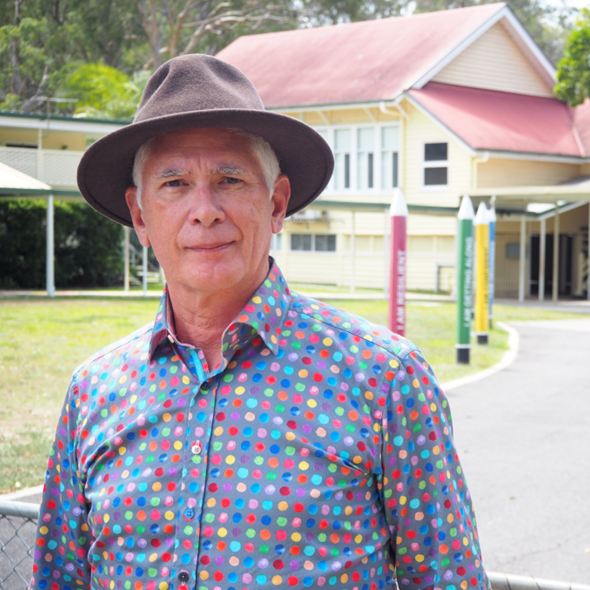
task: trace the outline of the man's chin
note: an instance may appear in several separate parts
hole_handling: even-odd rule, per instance
[[[235,260],[226,262],[220,261],[219,262],[199,265],[197,273],[194,266],[187,268],[178,278],[177,284],[181,284],[184,291],[192,291],[196,294],[201,294],[227,291],[233,288],[238,288],[244,278],[245,274],[242,266],[238,265]]]

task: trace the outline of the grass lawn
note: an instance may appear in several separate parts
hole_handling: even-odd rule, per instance
[[[57,298],[53,300],[39,299],[3,300],[0,304],[0,440],[0,493],[42,483],[48,450],[67,386],[73,370],[88,357],[102,347],[152,320],[157,307],[157,300],[129,299],[101,299]],[[408,337],[419,345],[443,382],[474,372],[498,362],[507,346],[507,333],[494,327],[488,347],[474,346],[472,350],[472,364],[468,367],[455,365],[454,341],[455,304],[411,303],[408,307]],[[568,318],[580,315],[498,306],[495,310],[495,319],[500,321]],[[384,301],[355,301],[334,301],[336,307],[341,307],[381,324],[386,322],[387,307]]]

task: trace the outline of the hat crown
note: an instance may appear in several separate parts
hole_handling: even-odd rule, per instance
[[[237,68],[227,63],[207,55],[191,54],[171,59],[159,67],[150,79],[144,91],[133,123],[184,113],[225,109],[265,110],[261,98],[250,80]]]

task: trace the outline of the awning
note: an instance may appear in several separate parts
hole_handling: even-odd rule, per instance
[[[0,194],[17,196],[23,194],[29,195],[32,194],[49,194],[52,190],[50,186],[11,167],[0,162]]]
[[[524,186],[495,188],[491,189],[478,189],[468,193],[474,197],[483,197],[496,196],[498,200],[504,201],[537,202],[535,203],[546,202],[566,201],[570,202],[579,201],[586,202],[590,201],[590,177],[585,176],[576,178],[558,185]]]

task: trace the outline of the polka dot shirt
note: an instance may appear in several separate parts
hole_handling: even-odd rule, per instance
[[[279,269],[273,263],[267,278],[222,337],[223,359],[218,367],[209,368],[200,350],[177,341],[171,328],[169,302],[165,291],[155,322],[99,352],[76,370],[67,395],[49,462],[34,554],[33,588],[57,590],[77,588],[143,590],[261,590],[292,587],[361,590],[402,589],[486,590],[490,587],[482,565],[474,514],[465,478],[454,447],[448,402],[420,351],[408,341],[361,318],[290,291]]]

